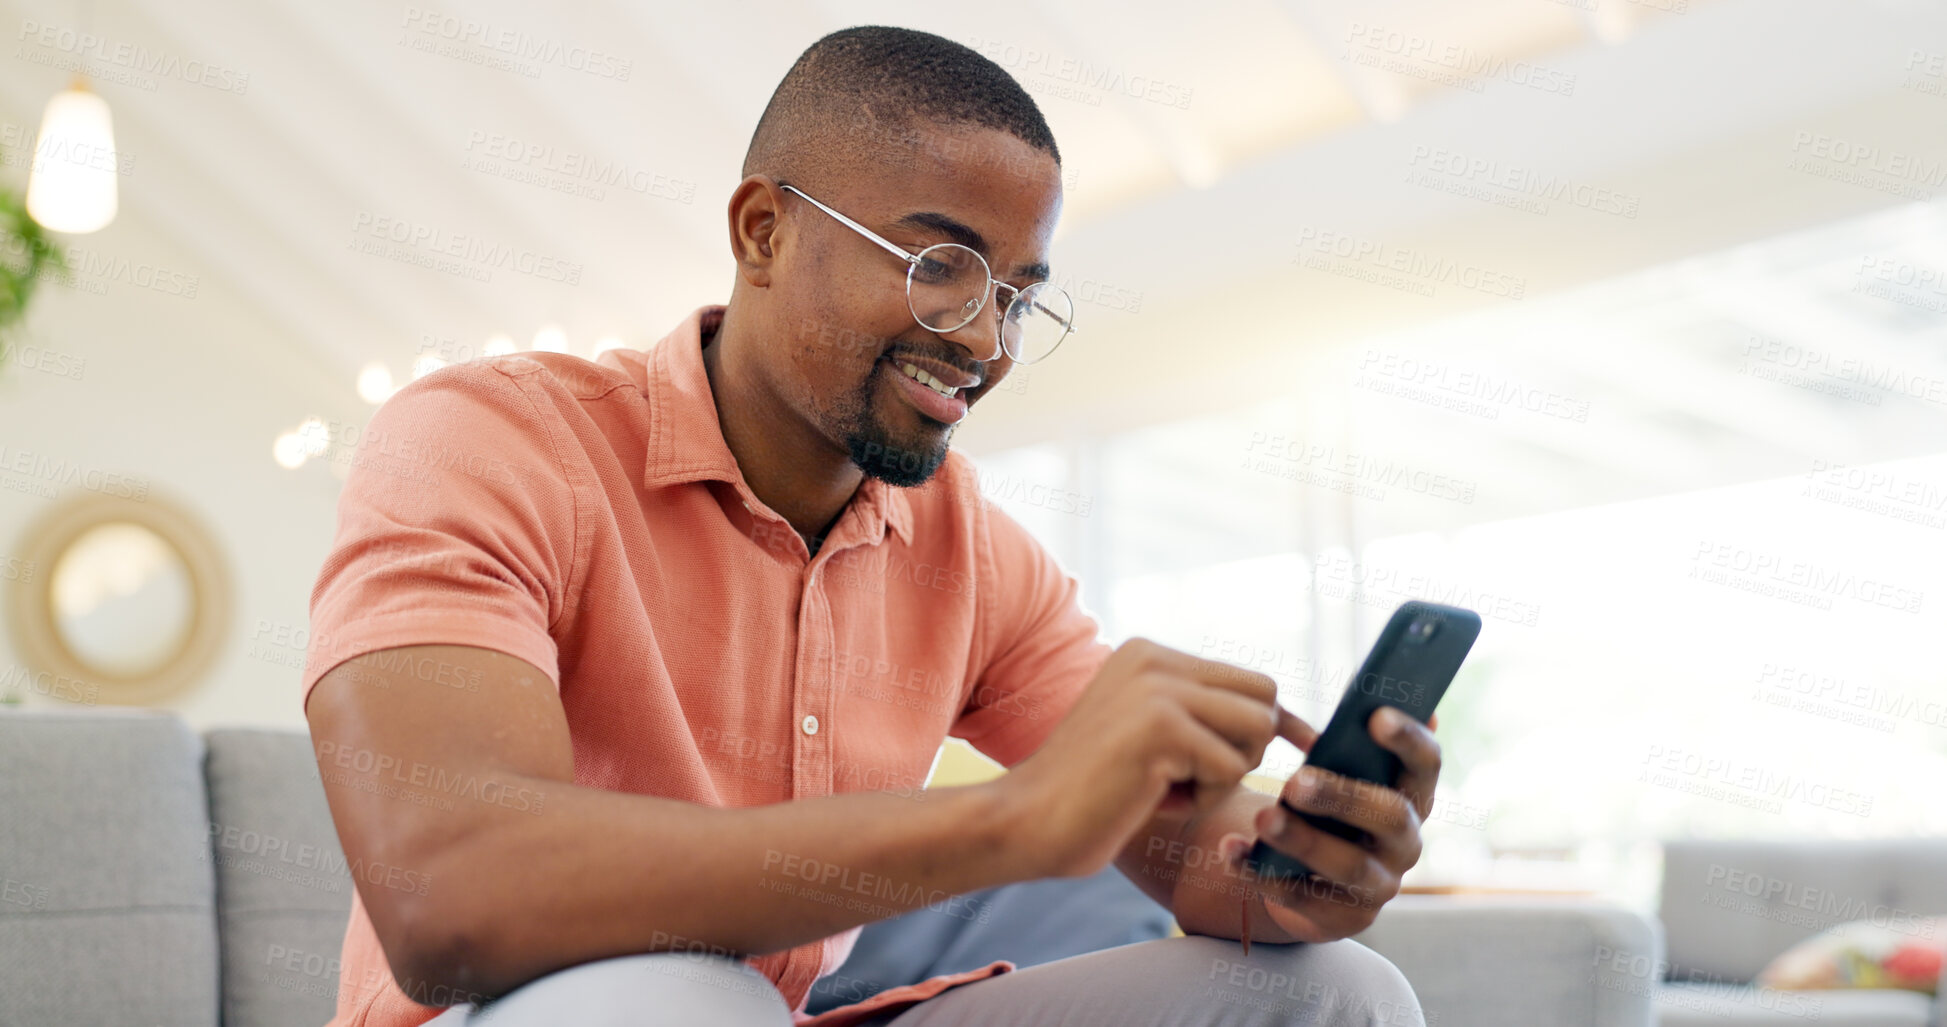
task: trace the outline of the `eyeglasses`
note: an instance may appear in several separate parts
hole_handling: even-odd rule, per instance
[[[780,187],[797,195],[907,263],[906,287],[909,309],[921,326],[941,335],[959,330],[974,320],[985,306],[988,296],[1003,288],[1013,294],[1000,320],[1000,346],[1016,364],[1030,364],[1046,358],[1073,330],[1073,301],[1063,289],[1046,280],[1019,289],[993,278],[986,260],[974,249],[953,242],[928,246],[914,255],[789,184]]]

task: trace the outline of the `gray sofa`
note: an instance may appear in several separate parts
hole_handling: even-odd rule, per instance
[[[1875,990],[1790,992],[1748,986],[1766,964],[1793,945],[1839,923],[1868,919],[1929,938],[1923,918],[1947,914],[1947,839],[1904,839],[1880,841],[1691,841],[1667,843],[1660,913],[1667,939],[1668,960],[1656,1001],[1663,1027],[1753,1027],[1811,1022],[1840,1027],[1940,1027],[1947,1024],[1947,1008],[1916,992]]]
[[[1403,896],[1386,905],[1374,925],[1357,938],[1388,957],[1412,983],[1431,1027],[1562,1027],[1575,1024],[1608,1027],[1651,1027],[1653,988],[1630,968],[1661,960],[1662,948],[1653,923],[1638,913],[1599,901],[1549,898],[1446,898]]]
[[[332,1017],[338,980],[338,959],[353,889],[330,819],[306,736],[293,732],[219,730],[200,736],[175,717],[154,712],[0,712],[0,995],[0,1025],[322,1025]]]
[[[330,820],[306,734],[292,731],[216,730],[201,736],[168,714],[129,710],[0,713],[0,1025],[199,1025],[319,1027],[334,1012],[340,945],[354,888]],[[1400,898],[1359,939],[1391,958],[1414,984],[1433,1024],[1443,1027],[1532,1024],[1538,1027],[1649,1027],[1652,991],[1628,968],[1661,960],[1660,943],[1646,918],[1594,903]],[[1075,951],[1159,935],[1168,927],[1153,905],[1124,903],[1134,890],[1111,869],[1096,880],[1018,884],[994,891],[994,901],[1042,911],[1085,904],[1093,931],[1032,938],[1017,928],[1007,938],[920,938],[907,917],[868,925],[853,959],[926,943],[948,960],[1002,950],[1024,966]],[[895,984],[847,962],[840,975]]]

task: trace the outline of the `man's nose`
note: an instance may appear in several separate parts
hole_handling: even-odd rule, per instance
[[[990,296],[987,302],[971,321],[955,330],[940,334],[960,347],[972,359],[986,364],[1006,358],[1001,339],[1000,315],[996,311],[996,297]]]

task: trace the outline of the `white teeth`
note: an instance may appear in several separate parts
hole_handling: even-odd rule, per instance
[[[926,372],[909,363],[901,363],[900,368],[906,375],[946,396],[951,397],[957,393],[958,389],[954,387],[948,387]]]

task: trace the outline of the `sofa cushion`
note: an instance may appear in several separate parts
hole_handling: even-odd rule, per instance
[[[1659,1027],[1800,1027],[1809,1022],[1825,1027],[1930,1027],[1932,1006],[1927,996],[1913,992],[1876,990],[1832,992],[1799,992],[1751,988],[1731,985],[1678,983],[1659,986],[1656,998]]]
[[[0,1023],[189,1025],[212,1027],[218,1022],[218,946],[212,868],[208,857],[202,740],[175,716],[139,711],[44,712],[0,711]]]
[[[1568,896],[1478,895],[1452,896],[1406,894],[1396,897],[1379,912],[1374,924],[1353,938],[1391,961],[1412,985],[1421,1002],[1426,1022],[1437,1027],[1505,1027],[1509,1025],[1560,1027],[1637,1027],[1649,1023],[1655,979],[1663,955],[1655,926],[1641,913],[1603,901]]]
[[[1893,839],[1870,841],[1681,841],[1666,843],[1660,909],[1673,979],[1751,981],[1774,958],[1799,942],[1833,926],[1862,919],[1908,926],[1947,909],[1947,839]]]
[[[227,1025],[315,1027],[333,1018],[339,978],[340,955],[354,888],[329,812],[307,733],[296,731],[227,729],[208,732],[206,773],[209,791],[208,840],[216,867],[218,920],[221,930],[223,1017]]]
[[[1936,917],[1913,923],[1854,921],[1831,929],[1801,943],[1777,957],[1755,978],[1754,985],[1796,990],[1903,989],[1934,995],[1947,964],[1947,917]]]

